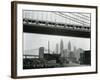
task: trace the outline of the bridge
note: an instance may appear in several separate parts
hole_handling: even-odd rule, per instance
[[[24,32],[33,33],[37,33],[48,34],[57,35],[72,36],[77,37],[90,38],[91,30],[91,17],[90,17],[91,15],[87,13],[83,13],[67,12],[59,12],[55,11],[57,12],[49,11],[29,11],[25,10],[27,11],[23,11],[23,30]]]
[[[24,50],[23,53],[23,58],[38,58],[39,56],[39,48],[35,48],[37,49],[32,49]],[[47,53],[48,53],[48,49],[45,49],[44,47],[44,52]],[[51,54],[52,52],[53,54],[53,51],[49,50]]]

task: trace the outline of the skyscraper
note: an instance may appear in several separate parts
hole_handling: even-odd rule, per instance
[[[58,47],[59,47],[57,43],[56,45],[56,54],[58,54]]]
[[[73,49],[74,49],[73,52],[76,58],[78,57],[76,46],[74,46]]]
[[[71,42],[69,40],[68,46],[68,50],[71,51]]]
[[[64,47],[63,46],[63,40],[61,40],[60,45],[60,51],[61,57],[64,57],[63,52]]]
[[[74,52],[76,52],[77,48],[76,50],[76,46],[74,46]]]

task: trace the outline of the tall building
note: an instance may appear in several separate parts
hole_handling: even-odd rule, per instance
[[[74,47],[73,50],[74,48],[73,52],[76,59],[77,59],[78,55],[77,50],[75,45]]]
[[[56,54],[58,54],[58,49],[59,47],[57,42],[56,47]]]
[[[64,57],[66,57],[67,59],[68,55],[68,50],[66,49],[64,49]]]
[[[76,46],[74,46],[74,52],[76,52],[77,48],[76,50]]]
[[[71,42],[69,40],[68,45],[68,61],[72,63],[73,62],[76,60],[74,52],[71,51]]]
[[[68,46],[68,50],[71,51],[71,42],[69,40]]]
[[[39,50],[39,58],[44,58],[44,47],[40,47]]]
[[[77,60],[76,59],[74,53],[71,51],[68,56],[69,60],[69,62],[73,62]]]
[[[60,45],[60,51],[61,57],[64,57],[63,52],[64,49],[63,40],[61,40]]]
[[[80,58],[80,56],[83,52],[84,54],[84,50],[80,48],[78,48],[76,52],[76,58],[78,62]]]
[[[84,51],[84,52],[80,54],[80,64],[91,65],[91,51],[89,50],[88,50]]]

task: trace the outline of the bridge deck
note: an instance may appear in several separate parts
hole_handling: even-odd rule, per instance
[[[57,35],[70,36],[77,37],[90,38],[90,30],[86,30],[80,29],[76,28],[78,29],[74,29],[73,27],[66,28],[62,27],[54,27],[45,25],[33,24],[23,23],[23,31],[29,33],[37,33],[46,34]]]

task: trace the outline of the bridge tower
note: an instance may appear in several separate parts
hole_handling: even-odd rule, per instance
[[[44,47],[40,47],[39,50],[39,58],[44,58]]]

